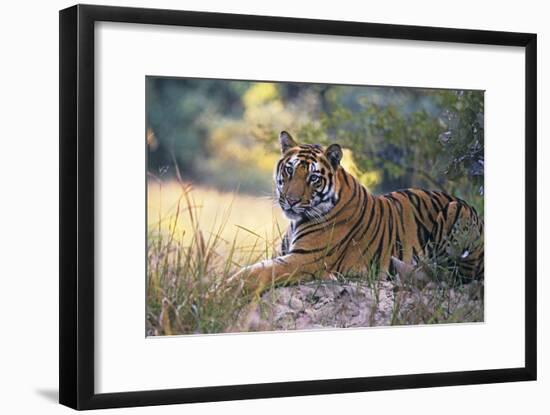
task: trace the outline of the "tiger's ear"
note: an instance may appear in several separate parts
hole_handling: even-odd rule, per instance
[[[325,151],[325,155],[330,162],[332,166],[332,167],[336,169],[339,165],[343,155],[342,149],[340,145],[338,144],[331,144]]]
[[[281,150],[282,154],[286,153],[287,150],[298,145],[289,133],[285,131],[282,131],[279,136],[279,141],[281,146]]]

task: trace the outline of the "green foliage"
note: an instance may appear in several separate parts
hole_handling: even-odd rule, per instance
[[[407,88],[390,88],[372,87],[365,90],[354,87],[333,87],[332,93],[327,95],[329,110],[320,115],[320,122],[305,126],[302,132],[310,141],[320,140],[326,142],[336,141],[352,150],[357,163],[362,170],[381,170],[385,176],[380,190],[386,191],[413,186],[443,189],[452,192],[472,193],[472,178],[477,186],[478,193],[482,194],[483,178],[483,92],[477,91],[426,90]]]
[[[464,178],[472,182],[478,189],[479,194],[483,196],[484,188],[484,106],[483,93],[476,91],[459,91],[452,94],[443,95],[439,98],[441,107],[445,108],[441,114],[440,119],[445,131],[440,134],[438,138],[444,150],[440,160],[442,165],[446,167],[444,171],[449,180],[459,181]]]
[[[147,128],[154,133],[155,145],[148,147],[148,170],[153,173],[168,173],[171,177],[175,174],[173,163],[175,159],[182,174],[194,178],[200,176],[200,164],[209,157],[206,138],[212,123],[220,113],[226,114],[237,117],[241,115],[243,110],[240,104],[240,95],[246,91],[246,83],[214,80],[203,80],[176,78],[146,77],[146,118]]]

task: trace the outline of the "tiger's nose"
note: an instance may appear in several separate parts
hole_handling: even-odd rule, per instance
[[[287,196],[286,200],[291,207],[299,203],[300,202],[300,198],[290,197]]]

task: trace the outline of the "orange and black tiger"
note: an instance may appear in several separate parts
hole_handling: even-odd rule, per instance
[[[275,168],[275,192],[279,205],[291,222],[283,238],[280,255],[245,268],[234,277],[243,280],[245,287],[252,291],[261,292],[271,284],[300,282],[313,278],[326,278],[348,273],[365,273],[375,262],[382,272],[388,272],[394,260],[402,264],[414,264],[419,257],[434,254],[441,258],[447,256],[453,245],[457,228],[468,230],[474,237],[459,252],[457,265],[464,279],[482,279],[484,271],[483,223],[473,207],[462,200],[444,192],[410,188],[381,195],[373,195],[340,165],[343,151],[337,143],[324,148],[315,144],[300,145],[284,130],[279,137],[282,155]]]

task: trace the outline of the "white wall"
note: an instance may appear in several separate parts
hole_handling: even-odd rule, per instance
[[[46,2],[4,2],[2,9],[0,69],[0,106],[2,139],[0,143],[0,164],[3,190],[0,206],[1,227],[0,308],[2,340],[0,350],[1,409],[5,413],[61,413],[69,410],[56,404],[57,375],[58,201],[58,10],[73,4],[68,1],[55,0]],[[549,141],[541,139],[548,130],[542,119],[544,101],[550,98],[549,83],[540,77],[547,66],[550,49],[548,22],[549,13],[542,1],[486,2],[463,0],[453,2],[431,1],[384,0],[370,3],[350,0],[303,2],[292,0],[264,1],[234,0],[229,3],[222,0],[154,1],[111,1],[110,4],[119,5],[260,14],[483,29],[538,32],[539,38],[539,190],[549,178],[550,168],[542,163],[541,154],[550,149]],[[296,412],[335,413],[345,410],[384,413],[404,412],[429,414],[500,413],[546,413],[550,408],[548,373],[550,369],[543,347],[549,340],[548,330],[542,331],[543,324],[550,316],[550,306],[540,300],[547,286],[542,280],[547,266],[539,263],[539,381],[535,382],[293,398],[152,408],[126,409],[125,413],[215,413],[219,412],[252,413],[292,413]],[[550,192],[539,191],[539,260],[543,255],[543,242],[548,242],[550,228],[541,211],[548,206]]]

